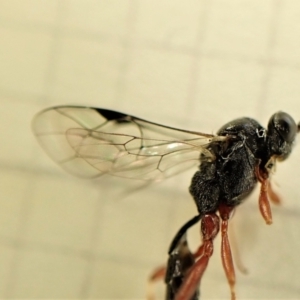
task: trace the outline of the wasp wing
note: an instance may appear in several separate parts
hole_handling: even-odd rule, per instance
[[[199,164],[200,154],[212,158],[206,147],[216,136],[164,126],[125,114],[109,110],[89,107],[73,106],[59,106],[44,110],[35,116],[32,125],[33,130],[40,144],[52,159],[68,172],[81,177],[97,177],[107,173],[123,177],[147,180],[159,180],[173,175],[191,167]]]

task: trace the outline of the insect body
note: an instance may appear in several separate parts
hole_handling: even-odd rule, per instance
[[[236,120],[225,125],[219,130],[218,134],[227,137],[226,142],[214,142],[209,145],[208,150],[212,152],[216,159],[211,162],[201,161],[200,169],[194,176],[190,187],[190,191],[195,200],[200,214],[204,214],[216,210],[221,203],[227,206],[233,207],[241,203],[253,189],[258,179],[261,181],[268,177],[270,170],[277,159],[283,160],[289,155],[297,132],[297,126],[293,119],[285,113],[279,112],[272,117],[266,130],[253,119],[245,118]]]
[[[44,110],[36,116],[33,122],[33,130],[41,145],[49,155],[67,171],[76,175],[87,177],[97,177],[105,174],[154,181],[166,178],[193,166],[200,165],[191,182],[190,192],[194,199],[198,210],[198,215],[185,224],[178,232],[174,238],[169,251],[171,263],[182,264],[185,259],[182,255],[176,256],[184,247],[185,234],[189,227],[201,220],[201,231],[203,243],[195,255],[195,261],[188,272],[179,271],[180,284],[176,285],[174,268],[167,284],[169,290],[175,284],[176,295],[166,299],[188,300],[196,295],[199,284],[213,251],[213,239],[221,229],[222,238],[221,251],[223,265],[231,290],[231,299],[235,298],[234,286],[235,277],[227,231],[229,219],[235,207],[241,203],[254,188],[257,182],[261,183],[259,206],[262,215],[268,225],[273,221],[268,196],[276,203],[279,199],[271,189],[269,175],[276,161],[286,159],[290,153],[299,127],[289,115],[283,112],[277,112],[272,116],[266,129],[253,119],[243,118],[232,121],[223,126],[216,135],[178,129],[150,122],[118,112],[102,109],[74,106],[61,106]]]

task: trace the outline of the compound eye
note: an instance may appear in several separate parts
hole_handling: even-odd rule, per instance
[[[288,114],[284,112],[276,112],[271,118],[269,122],[269,128],[271,127],[270,126],[274,128],[284,140],[288,143],[292,143],[294,140],[298,130],[298,128],[293,118]]]

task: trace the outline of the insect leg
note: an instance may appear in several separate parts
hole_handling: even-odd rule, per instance
[[[269,183],[268,175],[265,171],[264,173],[257,165],[256,171],[256,175],[258,179],[258,180],[261,184],[260,192],[259,197],[259,208],[262,216],[267,224],[272,224],[272,214],[270,205],[268,197],[268,193]]]
[[[156,299],[154,291],[154,283],[158,281],[162,280],[165,278],[166,270],[166,265],[158,267],[155,271],[154,269],[153,273],[150,276],[148,282],[146,298],[148,300],[154,300]]]
[[[200,257],[198,259],[190,269],[179,289],[175,297],[175,300],[190,300],[193,296],[198,287],[202,277],[207,267],[209,260],[213,253],[213,240],[219,232],[220,224],[219,218],[216,214],[212,213],[213,214],[207,214],[202,218],[201,223],[201,231],[203,239],[203,243],[200,247],[195,256],[199,255]]]
[[[154,271],[151,275],[149,280],[154,282],[155,281],[160,280],[165,277],[166,269],[166,267],[165,266],[161,266],[159,267],[155,270]]]
[[[232,213],[234,208],[225,205],[221,205],[219,209],[220,216],[222,220],[221,223],[221,238],[222,236],[221,245],[221,255],[223,267],[230,287],[231,293],[231,300],[235,300],[235,292],[234,288],[235,282],[235,273],[232,256],[231,251],[231,249],[228,237],[228,222]]]

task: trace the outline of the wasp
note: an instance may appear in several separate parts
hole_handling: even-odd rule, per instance
[[[94,178],[107,174],[123,177],[151,181],[160,181],[192,167],[199,167],[192,179],[189,190],[197,207],[197,215],[182,226],[173,239],[169,251],[169,263],[166,269],[167,300],[184,300],[197,299],[199,285],[213,252],[213,240],[221,230],[221,254],[223,267],[230,287],[231,299],[235,300],[235,274],[228,233],[228,222],[236,207],[242,203],[260,182],[259,209],[267,225],[272,223],[272,216],[269,199],[277,204],[280,200],[270,185],[270,177],[277,161],[286,160],[291,153],[299,127],[288,113],[280,111],[271,116],[267,128],[262,127],[255,119],[245,117],[234,120],[224,125],[215,135],[169,127],[111,110],[79,106],[58,106],[44,110],[35,116],[32,124],[33,130],[40,144],[52,159],[68,172],[78,176]],[[202,239],[202,244],[193,256],[188,249],[186,237],[187,229],[199,222]]]

